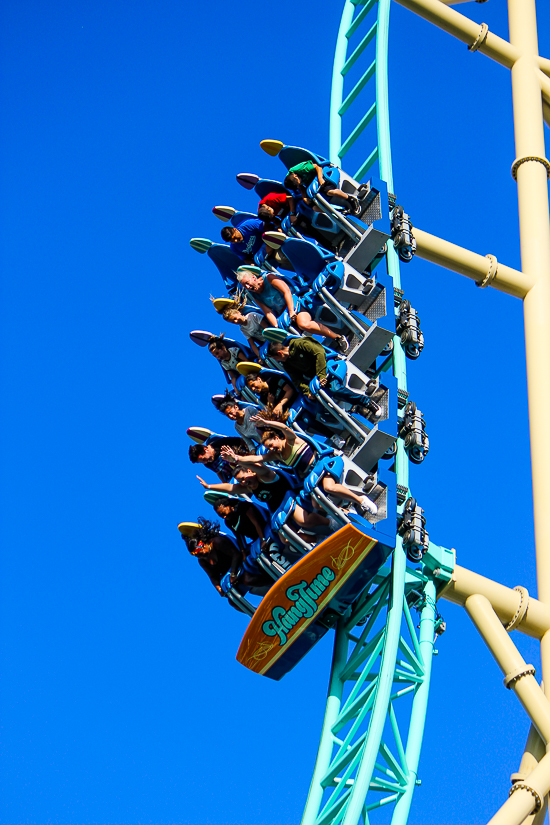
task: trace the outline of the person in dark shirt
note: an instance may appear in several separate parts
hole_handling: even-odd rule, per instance
[[[246,540],[253,541],[259,539],[263,544],[265,537],[266,521],[261,511],[251,503],[238,499],[224,498],[218,500],[214,505],[214,509],[217,515],[224,520],[226,527],[232,531],[236,537],[240,549],[245,557],[249,554]]]
[[[216,590],[223,596],[223,592],[221,588],[221,580],[226,573],[230,571],[230,580],[232,585],[237,582],[238,572],[243,560],[242,553],[230,538],[219,533],[219,525],[204,518],[199,518],[197,527],[189,535],[182,532],[182,537],[190,554],[196,557],[201,567],[207,574]]]
[[[382,409],[372,397],[381,397],[383,389],[376,387],[376,381],[369,382],[366,394],[357,393],[343,385],[337,377],[327,372],[326,352],[323,346],[311,337],[292,338],[287,345],[280,343],[271,343],[268,349],[269,355],[275,360],[282,364],[294,385],[298,387],[307,397],[311,397],[309,385],[313,378],[317,377],[321,387],[327,391],[332,397],[353,403],[352,412],[357,413],[371,421],[376,421],[381,417]]]
[[[225,226],[221,231],[221,235],[222,239],[229,243],[233,252],[246,263],[254,264],[254,256],[262,247],[264,243],[262,236],[265,230],[263,222],[255,217],[241,222],[238,227],[230,226]]]
[[[225,483],[209,485],[198,476],[197,477],[202,486],[209,490],[224,492],[234,495],[254,496],[260,501],[266,505],[272,514],[277,513],[291,489],[289,484],[283,476],[267,467],[256,466],[252,469],[241,467],[235,473],[236,484]],[[333,530],[341,526],[332,519],[323,516],[319,513],[305,511],[300,505],[296,504],[292,516],[298,527],[310,528],[325,526]],[[237,464],[239,457],[229,449],[232,460]]]
[[[274,417],[281,417],[297,397],[297,393],[284,374],[271,371],[262,370],[258,367],[257,371],[250,372],[245,379],[246,386],[253,392],[263,405],[269,408],[272,412]]]
[[[248,451],[244,442],[239,438],[229,436],[224,438],[215,436],[215,444],[211,443],[211,438],[207,439],[203,444],[194,444],[189,447],[189,457],[191,462],[201,464],[216,473],[222,482],[228,482],[233,476],[233,467],[221,456],[220,452],[221,446],[225,443],[233,446],[245,455]]]

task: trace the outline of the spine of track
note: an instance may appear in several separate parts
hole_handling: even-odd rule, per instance
[[[346,663],[349,640],[348,631],[354,620],[341,621],[337,628],[327,704],[316,764],[301,825],[312,825],[328,822],[356,825],[365,811],[366,800],[390,708],[394,675],[400,642],[406,579],[406,557],[400,537],[393,556],[383,652],[376,693],[363,754],[353,784],[342,805],[335,806],[333,816],[319,815],[325,788],[321,782],[329,770],[335,739],[333,732],[341,710],[344,685],[343,673]],[[406,755],[408,772],[405,792],[397,796],[392,823],[398,825],[406,823],[416,782],[428,698],[435,623],[435,587],[429,580],[425,583],[419,644],[423,668],[423,679],[414,696],[409,727]],[[379,0],[376,24],[376,90],[377,146],[359,170],[367,169],[377,156],[381,176],[393,193],[393,186],[388,97],[388,48],[390,0]],[[350,0],[346,0],[339,28],[335,53],[331,93],[330,130],[330,160],[340,165],[342,154],[342,113],[347,108],[343,97],[349,33],[354,22],[355,4]],[[406,359],[400,337],[395,335],[393,351],[393,368],[400,390],[407,390]],[[395,465],[398,485],[407,490],[409,483],[409,462],[402,438],[398,439]],[[401,288],[399,258],[390,241],[387,250],[387,267],[395,288]]]

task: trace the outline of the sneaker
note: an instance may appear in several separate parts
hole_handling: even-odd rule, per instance
[[[362,496],[360,505],[358,506],[361,511],[366,512],[373,516],[377,514],[378,509],[377,505],[366,496]]]
[[[346,442],[347,441],[336,434],[329,439],[329,440],[331,444],[335,447],[340,450],[345,446]]]
[[[382,410],[381,406],[372,400],[369,400],[368,404],[368,408],[369,412],[367,417],[374,420],[378,420],[382,415]]]
[[[379,386],[375,380],[369,380],[366,389],[366,394],[375,402],[379,401],[383,397],[385,392],[384,388]]]
[[[337,339],[334,339],[334,343],[335,347],[340,353],[346,353],[349,349],[349,343],[344,335],[339,335]]]
[[[350,208],[350,213],[357,216],[361,214],[361,206],[358,200],[353,196],[348,196],[348,201]]]
[[[352,413],[355,413],[360,415],[368,420],[373,421],[378,420],[382,414],[382,408],[375,402],[369,399],[368,405],[354,405],[351,410]]]

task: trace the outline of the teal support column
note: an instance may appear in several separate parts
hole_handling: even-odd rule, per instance
[[[396,803],[391,825],[406,825],[416,784],[428,702],[432,661],[433,659],[436,604],[436,589],[433,581],[429,580],[425,583],[424,592],[424,603],[421,613],[419,639],[419,644],[424,672],[424,677],[417,689],[414,697],[406,753],[406,759],[409,772],[406,791]]]

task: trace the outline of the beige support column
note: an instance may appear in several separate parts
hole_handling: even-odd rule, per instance
[[[471,595],[479,594],[487,598],[501,623],[535,638],[541,639],[550,629],[550,607],[531,597],[524,588],[515,590],[480,575],[460,566],[456,565],[452,576],[452,580],[442,592],[439,598],[464,606]]]
[[[481,255],[444,240],[413,226],[413,234],[417,244],[416,255],[421,258],[459,273],[479,283],[484,283],[496,289],[523,299],[534,283],[534,279],[524,273],[507,266],[496,260],[495,256]]]
[[[513,690],[528,714],[540,735],[546,743],[550,742],[550,703],[535,679],[533,666],[526,663],[496,615],[488,599],[480,595],[474,595],[467,598],[465,608],[504,674],[504,683],[506,687]]]
[[[545,745],[541,739],[535,727],[531,725],[523,756],[517,773],[511,775],[511,780],[513,785],[520,783],[528,784],[528,779],[529,775],[536,767],[545,754]],[[546,796],[544,804],[539,812],[527,817],[522,825],[543,825],[545,818],[548,805],[548,796]]]
[[[482,41],[477,49],[497,62],[510,69],[519,55],[518,50],[511,44],[491,32],[481,33],[481,24],[476,22],[443,4],[440,0],[396,0],[399,4],[405,7],[454,36],[469,46],[475,43],[481,34]]]
[[[538,599],[550,605],[550,520],[547,515],[550,499],[550,439],[547,432],[550,413],[550,347],[548,331],[550,323],[550,222],[541,91],[538,75],[538,49],[535,0],[508,0],[510,41],[522,55],[512,67],[512,82],[516,152],[516,162],[525,158],[538,158],[517,165],[517,176],[522,268],[536,279],[524,300],[525,335],[528,387],[537,571]],[[546,634],[541,644],[543,680],[550,687],[550,634]]]

